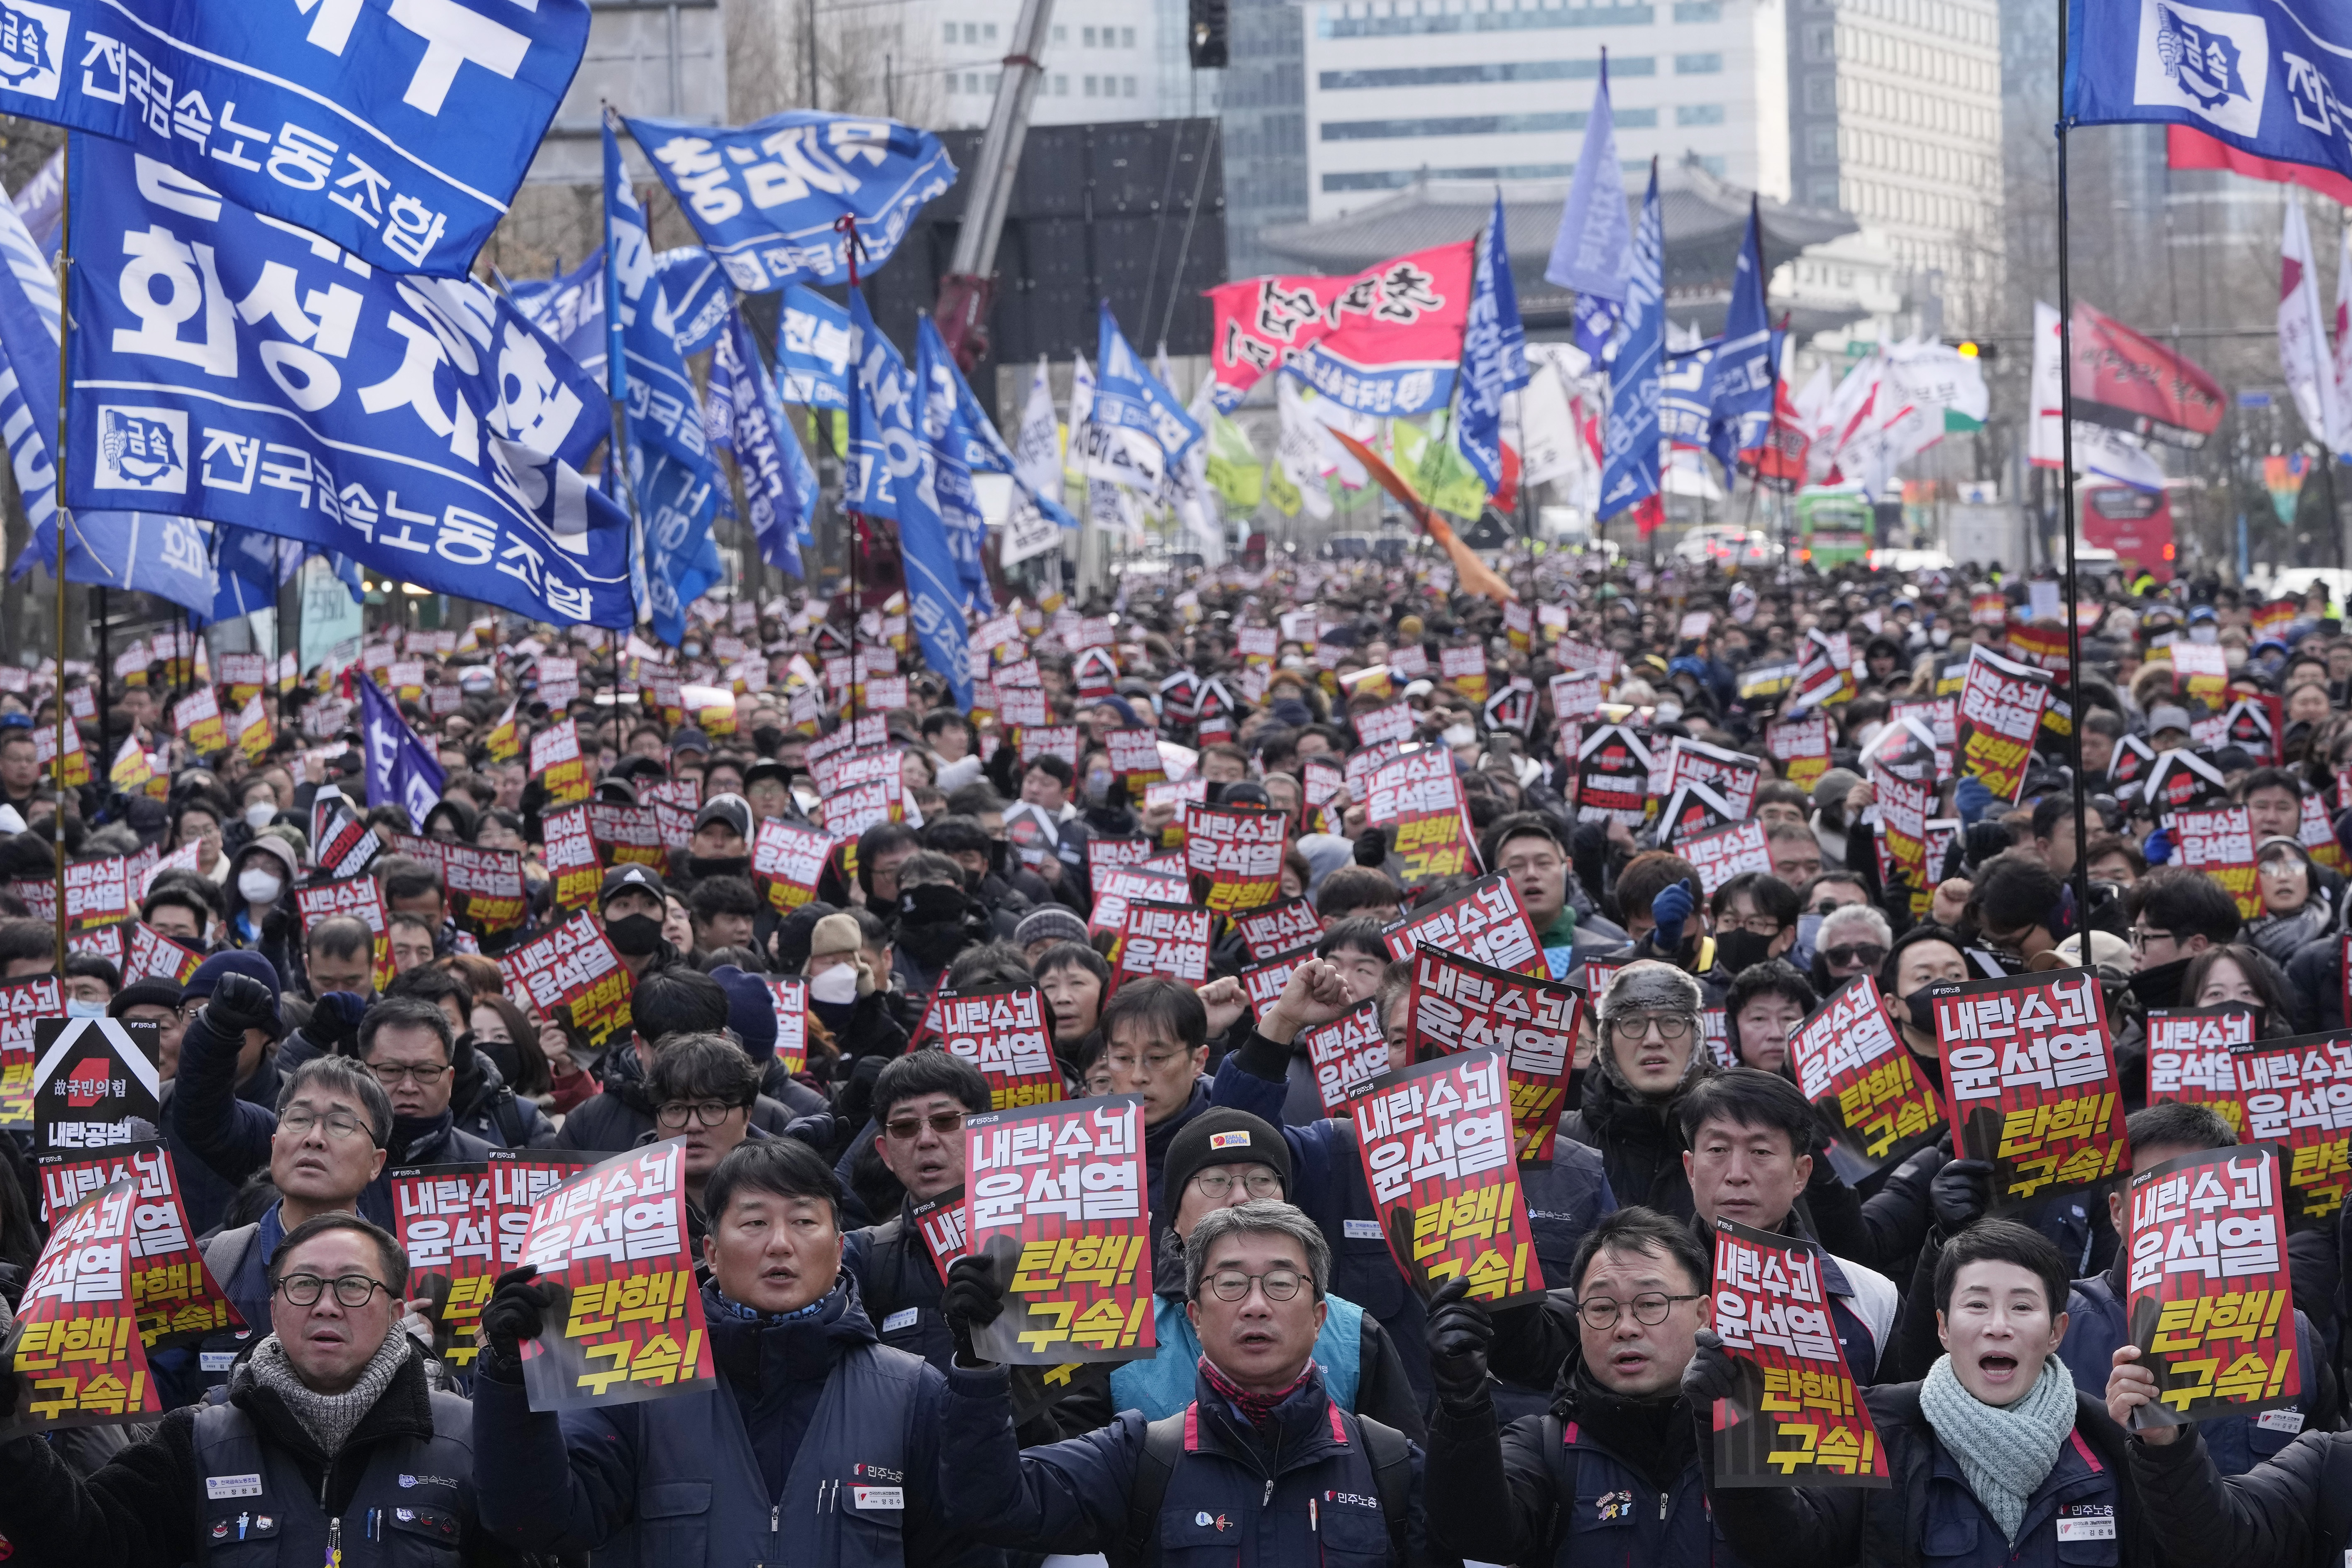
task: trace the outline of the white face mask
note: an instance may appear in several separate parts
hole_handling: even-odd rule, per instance
[[[278,899],[285,885],[282,879],[266,870],[256,868],[242,871],[237,878],[237,889],[241,897],[250,903],[260,904],[272,903]]]
[[[837,964],[813,978],[808,985],[811,1000],[831,1004],[846,1004],[856,1001],[857,991],[857,972],[855,963]]]
[[[243,814],[248,825],[257,829],[268,826],[279,813],[275,802],[257,802],[247,806]]]

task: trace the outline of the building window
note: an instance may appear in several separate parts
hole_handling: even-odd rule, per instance
[[[1655,7],[1649,4],[1599,4],[1570,7],[1438,13],[1433,7],[1417,14],[1358,16],[1318,16],[1315,24],[1318,38],[1344,38],[1543,30],[1602,26],[1643,26],[1654,24]]]
[[[1814,126],[1808,129],[1808,154],[1811,161],[1817,163],[1834,163],[1838,151],[1836,128],[1832,126]]]
[[[1826,61],[1834,58],[1835,31],[1834,24],[1817,24],[1807,26],[1804,33],[1806,58],[1815,61]]]
[[[1674,20],[1679,24],[1716,24],[1721,20],[1721,0],[1676,0],[1674,8]]]
[[[998,30],[997,25],[992,22],[982,25],[982,40],[992,43],[996,42]]]
[[[1720,104],[1687,104],[1675,107],[1675,124],[1682,127],[1721,125],[1726,121],[1725,107]]]
[[[1835,177],[1819,177],[1811,180],[1808,186],[1808,199],[1811,205],[1821,207],[1835,209],[1839,202],[1839,183]]]
[[[1083,29],[1083,46],[1089,48],[1097,47],[1097,29],[1093,26],[1087,26]]]
[[[1053,79],[1052,92],[1054,96],[1062,97],[1068,96],[1068,76],[1057,73]]]
[[[1062,25],[1055,25],[1051,30],[1051,42],[1057,45],[1066,44],[1068,28]]]
[[[1133,76],[1127,76],[1121,79],[1121,96],[1130,99],[1137,97],[1138,86],[1138,79]]]
[[[1131,49],[1136,46],[1135,30],[1131,27],[1123,27],[1119,29],[1121,35],[1119,47]]]
[[[944,41],[950,46],[956,44],[958,37],[958,25],[951,21],[945,24],[944,28]]]
[[[1417,118],[1325,122],[1320,128],[1321,141],[1332,142],[1441,136],[1530,133],[1583,130],[1590,116],[1584,111],[1547,111],[1528,113]],[[1627,128],[1654,128],[1658,124],[1656,108],[1623,108],[1615,110],[1616,124]]]
[[[1805,83],[1805,103],[1807,111],[1816,113],[1834,113],[1837,108],[1835,78],[1832,76],[1822,75],[1809,78]]]
[[[979,40],[979,30],[977,25],[972,23],[964,23],[962,28],[963,42],[967,44],[976,44]]]
[[[1529,60],[1473,64],[1329,70],[1318,74],[1318,87],[1325,91],[1557,80],[1589,80],[1598,78],[1600,63],[1598,57],[1587,59]],[[1611,60],[1612,77],[1654,77],[1656,62],[1654,57],[1618,57]]]
[[[1723,56],[1719,53],[1678,54],[1675,58],[1675,68],[1676,75],[1719,74],[1723,69]]]
[[[1097,78],[1092,74],[1083,77],[1083,96],[1089,98],[1097,97]]]

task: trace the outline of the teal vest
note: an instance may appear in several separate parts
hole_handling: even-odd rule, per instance
[[[1116,1410],[1140,1410],[1148,1422],[1181,1412],[1192,1404],[1196,1390],[1196,1368],[1202,1351],[1181,1300],[1158,1295],[1153,1300],[1158,1352],[1152,1359],[1121,1363],[1112,1373],[1110,1386]],[[1313,1348],[1328,1395],[1346,1413],[1354,1414],[1360,1378],[1362,1309],[1338,1296],[1326,1295],[1327,1317]]]

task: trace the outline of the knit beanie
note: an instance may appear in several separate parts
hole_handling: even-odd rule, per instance
[[[1286,1198],[1292,1188],[1292,1163],[1289,1146],[1280,1132],[1263,1119],[1235,1109],[1212,1107],[1186,1124],[1170,1142],[1163,1163],[1162,1191],[1169,1195],[1171,1223],[1186,1187],[1201,1170],[1215,1165],[1261,1163],[1271,1167],[1281,1180]]]
[[[1013,943],[1024,950],[1034,943],[1044,941],[1087,942],[1088,935],[1086,921],[1073,911],[1061,904],[1047,904],[1034,910],[1021,920],[1014,931]]]

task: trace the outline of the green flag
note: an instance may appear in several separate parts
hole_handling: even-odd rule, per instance
[[[1488,496],[1484,483],[1446,435],[1444,415],[1433,416],[1427,431],[1403,418],[1391,421],[1391,441],[1395,470],[1432,508],[1456,517],[1475,518],[1481,514]]]
[[[1265,490],[1265,468],[1248,440],[1246,434],[1223,413],[1212,411],[1209,416],[1206,479],[1230,508],[1239,511],[1252,510],[1259,504]]]

